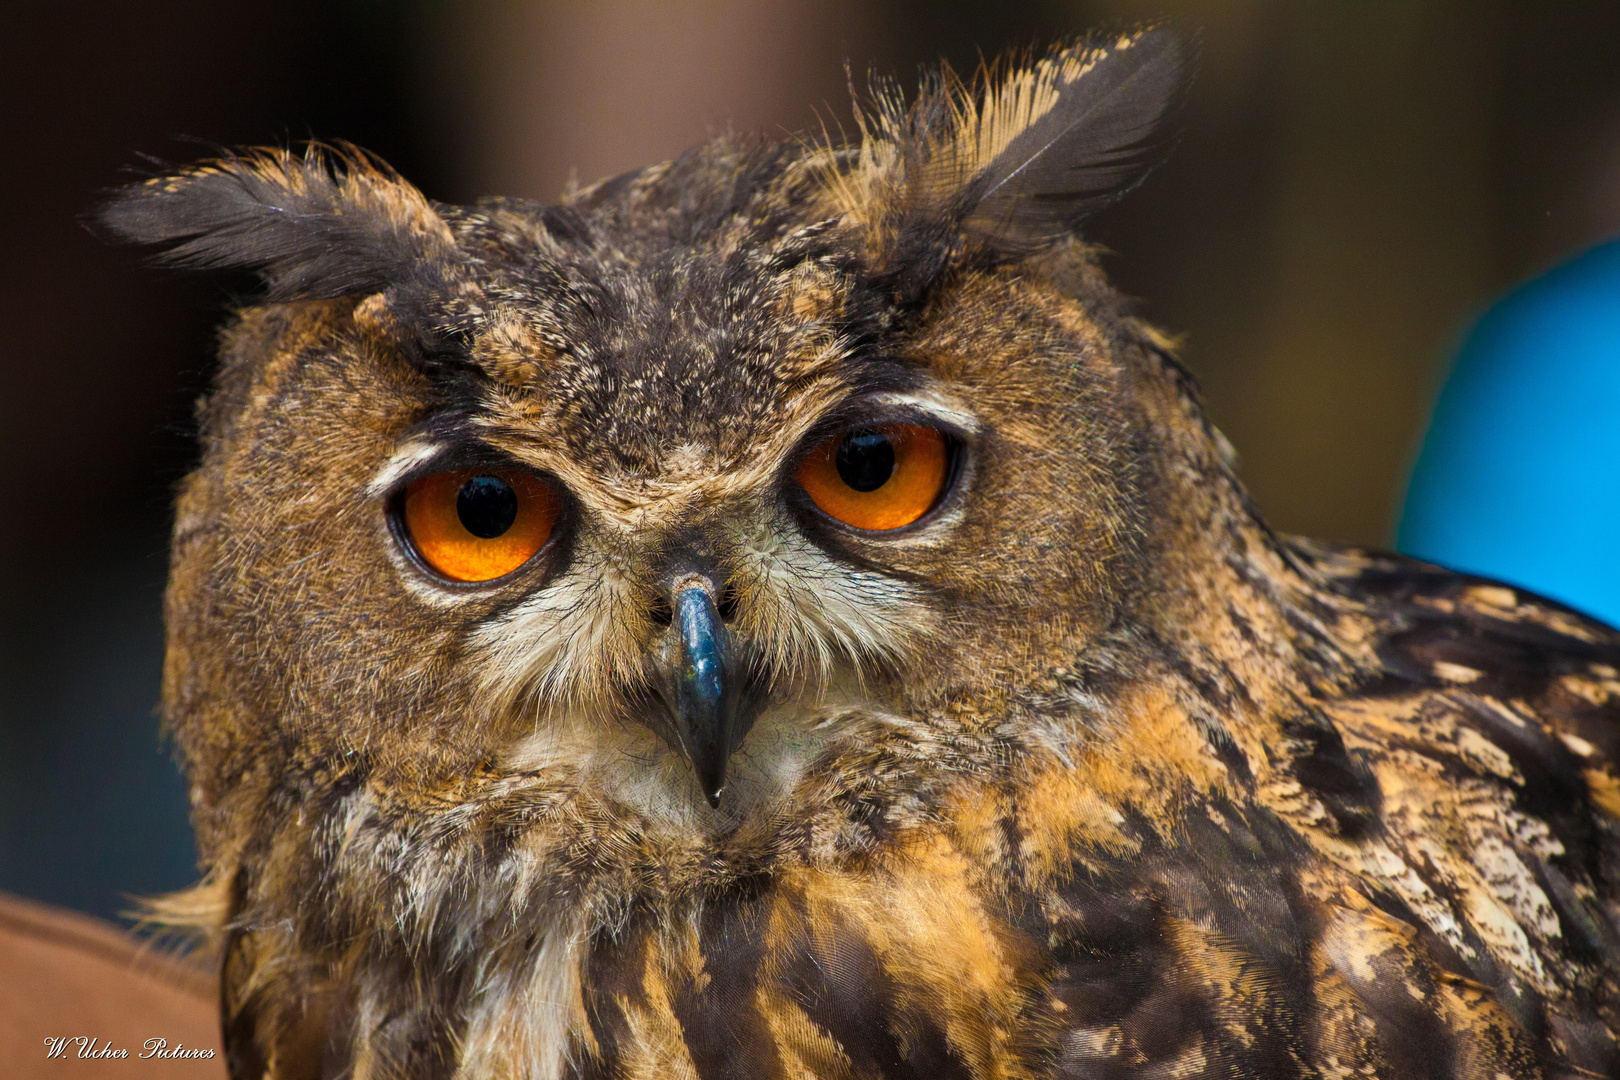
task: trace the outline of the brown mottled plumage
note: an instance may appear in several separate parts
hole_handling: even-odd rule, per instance
[[[106,228],[196,266],[259,266],[271,291],[226,331],[216,389],[201,407],[205,456],[181,494],[174,537],[165,708],[188,767],[207,879],[166,909],[220,942],[226,1041],[235,1077],[1597,1077],[1619,1073],[1620,636],[1545,600],[1406,560],[1278,538],[1256,516],[1166,339],[1128,313],[1072,231],[1082,216],[1137,180],[1182,83],[1187,51],[1164,29],[1061,50],[967,88],[941,78],[912,108],[879,104],[852,148],[725,139],[546,204],[438,205],[357,151],[232,156],[126,190],[102,214]],[[397,512],[400,487],[425,471],[471,460],[535,472],[566,494],[552,542],[516,571],[482,586],[445,582],[412,557]],[[794,469],[828,433],[894,421],[947,432],[955,463],[939,503],[914,524],[881,534],[843,527],[808,500]],[[745,732],[704,782],[657,693],[684,638],[684,587],[725,646]]]

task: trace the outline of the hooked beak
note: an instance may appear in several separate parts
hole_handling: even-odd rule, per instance
[[[679,586],[674,600],[672,617],[673,647],[666,650],[665,672],[666,702],[675,739],[691,763],[710,806],[717,807],[725,785],[728,760],[747,731],[748,723],[739,721],[744,678],[735,662],[733,641],[718,613],[711,590],[702,584],[690,583]]]

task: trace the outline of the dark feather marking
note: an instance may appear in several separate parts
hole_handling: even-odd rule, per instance
[[[1252,790],[1254,779],[1249,760],[1228,729],[1212,718],[1200,716],[1195,718],[1199,724],[1200,729],[1219,760],[1226,766],[1233,778],[1244,788]]]
[[[1562,823],[1566,829],[1576,829],[1588,790],[1581,777],[1581,762],[1567,746],[1549,735],[1543,727],[1531,718],[1516,724],[1474,694],[1461,694],[1456,697],[1462,707],[1461,718],[1506,753],[1525,780],[1518,793],[1520,805],[1529,812],[1552,823]],[[1571,839],[1585,839],[1571,832]]]
[[[852,1075],[878,1075],[896,1080],[971,1080],[972,1070],[953,1053],[945,1036],[907,997],[888,975],[869,941],[849,924],[819,922],[817,936],[792,950],[793,961],[783,966],[782,982],[809,1018],[831,1036],[850,1059]]]
[[[1311,861],[1301,841],[1273,816],[1217,799],[1208,809],[1221,813],[1220,827],[1197,806],[1189,806],[1176,844],[1168,847],[1149,841],[1135,864],[1103,872],[1079,868],[1045,900],[1049,946],[1057,963],[1048,992],[1064,1005],[1060,1020],[1066,1029],[1095,1030],[1117,1024],[1121,1042],[1107,1054],[1083,1043],[1061,1040],[1060,1076],[1128,1075],[1131,1069],[1167,1063],[1196,1042],[1204,1054],[1206,1075],[1285,1077],[1308,1075],[1309,1050],[1301,1033],[1316,1013],[1316,992],[1307,945],[1318,931],[1316,909],[1305,899],[1291,868]],[[1248,981],[1247,1018],[1239,1021],[1199,974],[1198,957],[1177,944],[1171,921],[1202,928],[1210,945],[1229,952],[1219,963],[1237,963]]]
[[[1588,792],[1578,757],[1532,718],[1518,725],[1470,694],[1458,698],[1463,708],[1459,717],[1506,754],[1525,781],[1515,789],[1515,800],[1519,808],[1543,821],[1565,849],[1557,859],[1580,872],[1589,870],[1597,861],[1594,831],[1587,800]],[[1532,866],[1541,860],[1527,859]]]
[[[257,1010],[251,1002],[239,999],[240,988],[251,978],[254,962],[247,952],[251,947],[251,937],[239,930],[230,930],[223,946],[220,973],[220,1012],[222,1024],[222,1038],[228,1072],[233,1076],[262,1076],[267,1062],[264,1048],[259,1042]],[[233,910],[240,910],[240,900],[233,904]]]
[[[1386,603],[1412,623],[1441,616],[1435,601],[1452,603],[1464,600],[1470,591],[1482,587],[1508,590],[1521,602],[1571,618],[1575,622],[1595,627],[1589,618],[1563,604],[1515,587],[1510,589],[1494,581],[1442,569],[1397,555],[1371,552],[1366,555],[1378,561],[1349,578],[1336,581],[1335,588],[1344,595]],[[1610,629],[1607,642],[1596,644],[1517,616],[1489,614],[1464,601],[1446,618],[1474,633],[1524,644],[1535,650],[1544,650],[1546,660],[1561,665],[1584,662],[1613,662],[1620,647],[1620,638]]]
[[[967,93],[947,70],[930,81],[907,117],[882,116],[889,106],[880,105],[878,123],[900,141],[907,161],[905,194],[891,210],[896,226],[892,240],[879,256],[874,281],[902,312],[919,306],[957,265],[995,263],[1028,256],[1072,234],[1081,221],[1134,189],[1162,157],[1164,127],[1182,101],[1196,58],[1196,46],[1167,25],[1132,33],[1124,43],[1092,38],[1054,52],[1040,63],[1054,82],[1055,102],[1018,132],[995,157],[968,175],[973,153],[956,140],[977,135],[959,130],[960,109],[974,110],[985,125],[985,106],[1011,88],[996,85],[997,71],[986,72],[977,87],[978,103],[952,100]],[[1077,59],[1091,62],[1085,72],[1065,83],[1054,70]]]
[[[763,923],[769,912],[756,898],[750,897],[716,901],[705,910],[699,937],[711,946],[704,949],[702,975],[707,977],[696,983],[689,981],[680,987],[671,1004],[700,1080],[760,1080],[785,1074],[773,1034],[755,1004],[755,994],[764,965]]]
[[[1059,962],[1048,992],[1065,1006],[1064,1022],[1071,1030],[1118,1025],[1119,1043],[1103,1053],[1070,1040],[1061,1040],[1060,1076],[1124,1075],[1126,1065],[1163,1065],[1215,1024],[1206,998],[1187,976],[1177,977],[1180,958],[1170,942],[1167,920],[1170,913],[1157,887],[1112,874],[1101,876],[1080,873],[1060,890],[1061,905],[1048,904],[1054,958]]]
[[[621,173],[595,184],[573,200],[574,204],[583,209],[592,209],[612,203],[622,195],[639,179],[649,171],[649,167],[638,167]]]
[[[1565,1064],[1587,1070],[1586,1075],[1604,1077],[1620,1076],[1620,1048],[1602,1023],[1594,1019],[1579,1019],[1550,1012],[1547,1017],[1548,1027],[1565,1047],[1566,1053],[1562,1062],[1554,1057],[1545,1043],[1538,1047],[1545,1076],[1580,1080],[1562,1068]],[[1590,1003],[1582,1002],[1583,1010],[1589,1017],[1592,1012]]]
[[[1429,972],[1419,965],[1403,966],[1400,953],[1390,952],[1371,957],[1367,962],[1373,973],[1372,979],[1350,976],[1366,1015],[1373,1021],[1375,1037],[1390,1075],[1408,1080],[1453,1080],[1457,1041],[1435,1011],[1432,1002],[1437,992]]]
[[[1151,631],[1139,631],[1137,636],[1145,644],[1149,644],[1159,663],[1197,692],[1201,698],[1224,713],[1245,712],[1253,709],[1254,702],[1243,682],[1232,677],[1232,673],[1217,660],[1177,647],[1173,647]]]
[[[1548,897],[1559,919],[1563,936],[1573,954],[1584,960],[1601,960],[1604,955],[1620,954],[1620,932],[1594,908],[1592,902],[1581,898],[1570,879],[1556,863],[1564,860],[1535,860],[1527,860],[1527,865]]]
[[[636,1046],[636,1040],[619,1001],[641,1001],[644,997],[639,968],[649,931],[645,918],[616,933],[604,929],[593,936],[585,966],[586,976],[583,981],[587,1017],[591,1032],[601,1051],[600,1056],[583,1055],[577,1066],[579,1080],[608,1080],[622,1075],[620,1048]]]
[[[1303,900],[1292,870],[1310,859],[1302,841],[1270,813],[1219,800],[1214,803],[1226,823],[1222,829],[1206,816],[1188,815],[1186,820],[1189,863],[1202,877],[1201,906],[1188,909],[1193,923],[1214,925],[1244,955],[1243,967],[1263,989],[1264,999],[1239,1036],[1222,1029],[1217,1035],[1224,1055],[1232,1062],[1232,1075],[1279,1077],[1304,1075],[1309,1052],[1301,1039],[1299,1021],[1315,1012],[1315,988],[1306,946],[1317,930],[1315,917]]]
[[[1388,668],[1421,685],[1442,686],[1446,682],[1435,674],[1436,663],[1450,663],[1481,672],[1480,678],[1469,684],[1470,690],[1505,697],[1534,697],[1543,692],[1552,673],[1544,646],[1524,640],[1521,635],[1502,635],[1501,628],[1481,622],[1460,623],[1454,617],[1437,613],[1408,616],[1410,628],[1387,637],[1381,654]]]
[[[1296,698],[1300,713],[1281,722],[1282,733],[1300,747],[1288,765],[1302,786],[1313,793],[1332,817],[1342,835],[1352,839],[1359,838],[1377,824],[1382,800],[1376,777],[1349,754],[1339,733],[1326,716]]]

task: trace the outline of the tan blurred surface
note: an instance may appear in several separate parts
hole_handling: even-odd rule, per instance
[[[148,951],[118,928],[83,915],[0,893],[0,1074],[9,1080],[117,1078],[121,1080],[215,1080],[227,1074],[220,1045],[216,993],[211,977],[178,961]],[[147,1041],[161,1037],[169,1048],[213,1050],[212,1059],[142,1059]],[[58,1057],[50,1057],[49,1040],[82,1038],[97,1040],[90,1048],[97,1051],[109,1048],[127,1050],[127,1058],[79,1058],[80,1045],[69,1040]]]
[[[552,201],[573,177],[585,183],[670,157],[727,129],[782,135],[812,126],[820,113],[848,112],[843,62],[850,48],[868,52],[872,8],[852,0],[685,0],[679,3],[649,3],[644,0],[603,0],[594,3],[454,4],[441,9],[442,27],[429,38],[444,106],[460,119],[448,127],[465,146],[464,175],[482,191]]]

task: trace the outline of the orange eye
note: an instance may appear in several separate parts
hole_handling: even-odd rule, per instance
[[[945,485],[948,461],[946,437],[938,429],[912,424],[891,424],[854,428],[824,440],[804,460],[794,477],[820,509],[845,524],[870,531],[892,530],[913,523],[933,507]]]
[[[462,582],[480,582],[500,577],[520,567],[546,544],[561,510],[561,502],[551,483],[518,469],[460,469],[431,474],[412,482],[406,489],[403,502],[403,520],[411,540],[422,559],[443,577]]]

